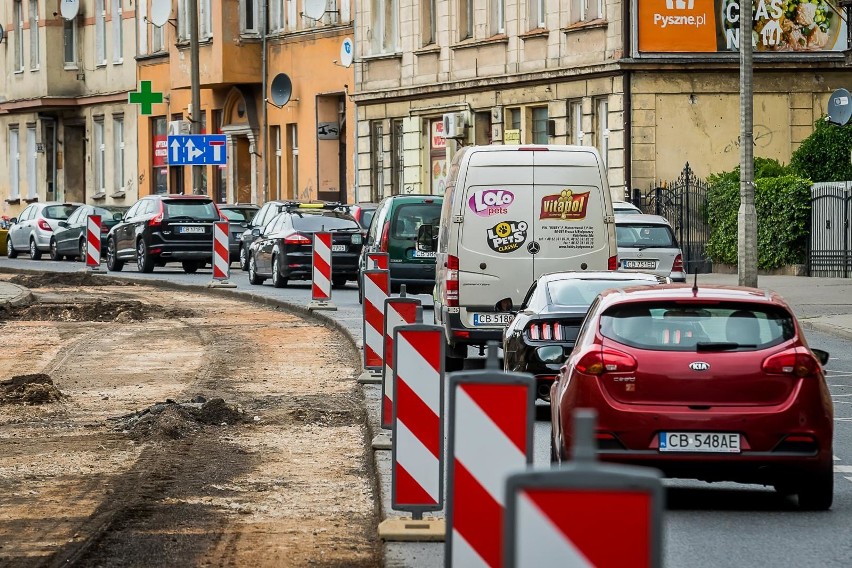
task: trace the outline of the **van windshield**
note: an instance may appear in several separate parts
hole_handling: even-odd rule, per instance
[[[425,224],[438,225],[440,220],[441,210],[441,203],[436,201],[431,203],[422,203],[402,204],[396,210],[391,225],[391,237],[401,239],[415,239],[420,225]]]

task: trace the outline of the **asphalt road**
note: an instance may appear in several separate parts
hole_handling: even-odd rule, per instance
[[[667,480],[664,556],[666,567],[713,568],[732,567],[852,567],[852,541],[849,537],[852,524],[852,342],[817,332],[808,332],[808,340],[812,347],[824,349],[832,355],[828,368],[828,379],[835,405],[835,498],[832,510],[824,513],[804,513],[797,510],[794,498],[781,497],[770,488],[733,484],[708,484],[701,482]],[[398,544],[388,545],[386,552],[387,566],[431,567],[443,564],[443,544]],[[241,290],[304,305],[310,301],[310,287],[307,281],[276,290],[269,284],[251,287],[244,272],[234,269],[231,281]],[[333,291],[332,300],[339,310],[328,313],[348,327],[357,338],[361,337],[361,309],[357,299],[357,288],[351,283],[345,289]],[[181,284],[204,285],[212,281],[209,270],[186,276],[179,268],[166,267],[151,274],[140,274],[128,267],[121,275],[145,280],[162,279]],[[82,270],[82,263],[0,258],[0,269],[7,271],[32,269],[58,271]],[[536,423],[535,464],[543,466],[549,465],[549,423],[543,420]],[[375,407],[377,389],[367,389],[369,405]],[[426,306],[432,302],[429,296],[420,296]],[[618,534],[612,534],[613,545],[618,546]],[[430,321],[430,311],[425,311],[425,320]]]

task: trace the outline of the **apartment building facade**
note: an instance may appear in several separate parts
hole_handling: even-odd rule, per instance
[[[646,189],[662,181],[675,179],[687,161],[699,176],[734,168],[739,161],[739,4],[730,0],[358,0],[356,29],[357,181],[360,200],[400,193],[440,193],[456,147],[467,144],[538,143],[594,145],[603,153],[614,197],[623,198],[628,188]],[[753,30],[755,155],[787,161],[800,142],[812,132],[814,122],[825,112],[830,92],[852,81],[843,57],[849,46],[844,11],[834,0],[828,0],[813,11],[774,0],[757,0]]]
[[[127,103],[128,92],[136,84],[136,68],[132,40],[135,27],[135,10],[132,0],[80,0],[74,18],[65,18],[59,11],[59,3],[45,0],[10,0],[2,4],[0,18],[7,35],[0,47],[0,163],[5,174],[0,177],[0,211],[10,217],[16,216],[29,202],[52,200],[97,203],[132,203],[138,195],[136,140],[136,107]]]

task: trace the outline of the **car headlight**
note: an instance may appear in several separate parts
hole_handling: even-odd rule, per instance
[[[563,347],[558,345],[549,345],[536,348],[536,355],[544,364],[558,364],[563,362],[565,357]]]
[[[354,245],[360,245],[362,242],[362,236],[359,234],[353,234],[351,238],[351,243]]]

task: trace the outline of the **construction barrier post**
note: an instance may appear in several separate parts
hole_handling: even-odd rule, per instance
[[[92,273],[98,273],[103,272],[101,265],[101,215],[89,215],[87,218],[87,235],[86,258],[86,265]]]
[[[480,371],[463,371],[450,374],[447,524],[448,530],[445,548],[445,565],[449,567],[480,566],[499,568],[503,567],[503,521],[506,481],[508,476],[531,465],[533,457],[533,430],[535,414],[535,379],[531,374],[505,372],[499,369],[497,342],[489,342],[485,369]]]
[[[440,541],[446,538],[446,523],[444,519],[424,518],[422,513],[442,510],[444,504],[443,483],[444,461],[444,418],[443,414],[444,354],[445,344],[442,326],[414,324],[398,326],[394,331],[393,434],[391,503],[394,510],[412,512],[412,518],[391,518],[382,522],[378,529],[379,536],[385,540],[417,540]]]
[[[363,329],[364,371],[358,379],[359,383],[381,383],[381,373],[383,362],[384,302],[390,295],[390,287],[389,270],[367,270],[362,272],[364,297],[363,308]]]
[[[389,254],[382,252],[369,252],[367,255],[366,269],[370,270],[374,269],[383,270],[388,270]]]
[[[308,310],[337,310],[337,308],[331,301],[332,275],[332,234],[328,232],[316,232],[313,238],[312,300],[308,305]]]
[[[213,223],[213,250],[212,263],[213,281],[207,286],[213,288],[236,288],[235,284],[229,282],[230,270],[229,227],[229,221],[219,221]]]
[[[580,409],[575,415],[574,454],[572,461],[556,469],[523,472],[510,476],[506,484],[505,563],[506,568],[559,568],[567,566],[606,568],[660,568],[662,561],[662,529],[665,495],[660,472],[650,468],[604,464],[595,461],[595,412]],[[612,539],[617,534],[617,545]]]

